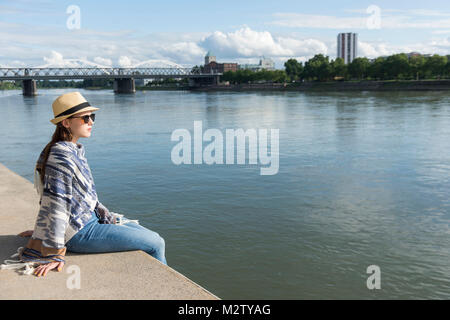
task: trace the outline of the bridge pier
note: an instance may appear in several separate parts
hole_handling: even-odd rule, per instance
[[[136,91],[135,86],[135,82],[134,78],[116,78],[115,80],[114,78],[114,83],[113,87],[115,93],[135,93]]]
[[[30,79],[26,79],[22,81],[23,96],[33,96],[37,95],[37,93],[36,80]]]

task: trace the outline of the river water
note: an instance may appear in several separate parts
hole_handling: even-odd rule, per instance
[[[166,240],[166,257],[169,265],[223,299],[379,299],[450,298],[450,104],[450,95],[446,92],[339,92],[329,93],[261,92],[257,93],[229,92],[147,91],[129,95],[116,95],[110,90],[79,90],[98,110],[91,137],[78,140],[86,147],[86,155],[94,177],[99,198],[111,211],[122,213],[161,235]],[[177,142],[171,141],[172,131],[184,128],[193,133],[194,121],[202,121],[203,130],[214,128],[225,134],[226,129],[279,129],[279,171],[273,175],[260,175],[261,165],[174,164],[170,155]],[[39,90],[37,97],[23,97],[20,91],[0,91],[0,109],[3,121],[0,127],[0,162],[32,182],[34,162],[54,131],[51,104],[58,95],[78,89]],[[381,289],[368,289],[367,279],[379,274]],[[368,266],[379,267],[380,273],[367,273]]]

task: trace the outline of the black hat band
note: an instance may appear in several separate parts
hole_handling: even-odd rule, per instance
[[[72,107],[61,113],[56,116],[55,115],[55,119],[61,116],[63,116],[71,114],[76,112],[86,107],[91,106],[89,102],[85,102],[83,103],[82,103],[73,107]]]

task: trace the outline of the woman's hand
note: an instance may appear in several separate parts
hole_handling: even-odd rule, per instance
[[[101,204],[97,206],[97,210],[100,216],[100,220],[105,221],[107,221],[102,223],[116,224],[116,220],[112,215],[110,212],[104,205]]]
[[[33,235],[33,231],[35,230],[28,230],[23,232],[22,232],[18,234],[18,236],[25,237],[29,237]]]
[[[57,268],[57,270],[59,273],[62,269],[64,265],[64,262],[51,262],[51,263],[39,265],[39,266],[35,268],[35,272],[34,273],[37,277],[44,276],[48,273],[47,272],[53,269]]]

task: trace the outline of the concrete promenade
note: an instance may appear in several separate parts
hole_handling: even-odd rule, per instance
[[[0,270],[0,299],[120,299],[209,300],[215,300],[219,298],[173,269],[165,265],[142,251],[127,251],[114,253],[92,254],[80,254],[68,252],[66,256],[66,264],[61,272],[49,271],[45,277],[41,277],[22,275],[14,270]],[[16,235],[20,232],[33,229],[36,217],[39,210],[39,201],[37,193],[31,182],[12,171],[0,163],[0,264],[16,252],[17,248],[26,245],[29,238],[23,238]],[[71,288],[77,283],[73,280],[78,269],[80,276],[80,288]]]

